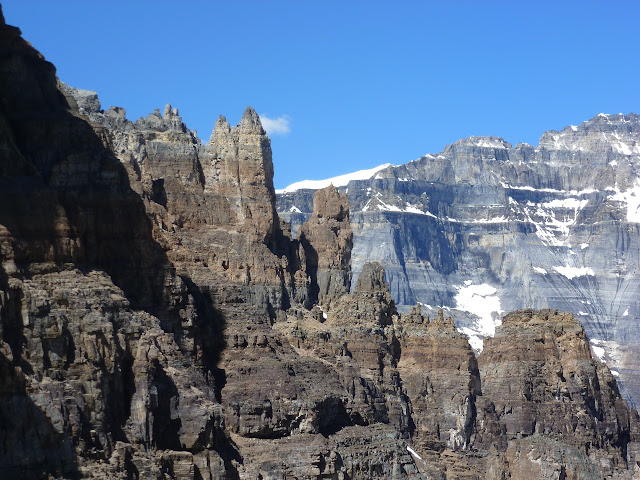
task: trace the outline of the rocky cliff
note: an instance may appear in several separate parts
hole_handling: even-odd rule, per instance
[[[426,155],[407,164],[380,169],[368,180],[354,180],[339,188],[349,199],[354,240],[352,259],[354,279],[365,261],[378,260],[385,266],[393,298],[404,312],[418,301],[433,312],[440,307],[455,312],[457,326],[469,336],[476,351],[482,349],[482,339],[492,336],[504,312],[526,307],[559,309],[572,312],[583,323],[595,351],[618,374],[626,399],[634,403],[640,402],[640,352],[636,347],[640,314],[637,299],[640,293],[637,254],[640,250],[639,207],[640,115],[598,115],[582,124],[544,133],[537,148],[526,144],[512,145],[498,137],[471,137],[447,146],[441,153]],[[291,221],[295,232],[310,215],[313,190],[287,190],[278,196],[278,210],[283,218]]]
[[[208,143],[203,144],[170,105],[132,123],[120,107],[102,110],[96,93],[67,87],[56,79],[55,69],[0,17],[0,366],[0,478],[230,479],[516,478],[631,478],[640,475],[637,413],[626,405],[608,368],[593,356],[583,329],[572,315],[550,310],[508,314],[479,357],[443,311],[430,318],[417,305],[407,314],[397,310],[381,263],[361,264],[357,282],[350,292],[352,236],[348,199],[333,187],[317,192],[312,213],[297,239],[277,216],[270,143],[254,110],[249,107],[236,127],[220,117]]]

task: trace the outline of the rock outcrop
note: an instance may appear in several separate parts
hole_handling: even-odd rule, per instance
[[[599,114],[582,124],[544,133],[537,148],[524,143],[513,146],[500,137],[473,137],[455,142],[436,154],[429,154],[408,163],[379,170],[368,180],[354,180],[338,189],[349,197],[353,233],[352,268],[355,281],[364,263],[375,260],[384,264],[392,295],[400,311],[406,312],[418,302],[437,308],[442,305],[454,310],[457,325],[470,335],[474,348],[479,352],[483,338],[491,337],[503,313],[523,308],[555,308],[576,314],[608,366],[616,372],[626,401],[640,402],[640,354],[636,346],[640,318],[638,253],[640,249],[638,202],[640,179],[640,114],[614,115]],[[278,195],[278,210],[284,219],[291,221],[294,232],[310,215],[314,190],[297,190]]]
[[[498,442],[506,442],[508,462],[515,462],[518,457],[526,455],[524,444],[516,446],[512,442],[524,437],[539,436],[559,442],[560,446],[552,449],[554,453],[546,458],[559,458],[557,450],[575,448],[597,465],[605,477],[613,475],[617,468],[626,467],[629,438],[638,441],[638,419],[624,407],[614,378],[603,363],[592,357],[591,350],[583,328],[571,314],[551,310],[533,311],[524,309],[505,316],[493,339],[487,339],[485,350],[477,359],[482,383],[482,394],[493,401],[492,413],[503,427]]]
[[[133,123],[119,107],[102,110],[95,92],[77,90],[57,82],[54,69],[21,37],[18,29],[0,23],[0,478],[74,478],[254,479],[283,478],[347,480],[453,478],[632,478],[640,476],[638,415],[622,401],[614,375],[594,357],[585,333],[572,315],[553,311],[521,311],[507,315],[479,358],[448,315],[425,316],[419,306],[400,315],[392,298],[388,276],[379,262],[364,263],[355,288],[350,292],[351,233],[348,200],[333,187],[317,193],[313,216],[296,241],[276,214],[270,144],[253,109],[248,109],[237,127],[219,118],[210,142],[204,146],[171,105]]]
[[[434,450],[441,451],[445,449],[456,450],[465,449],[470,445],[475,421],[475,397],[480,394],[480,377],[475,356],[465,335],[456,330],[452,318],[445,318],[441,309],[431,320],[428,316],[423,316],[419,305],[408,314],[403,314],[398,334],[402,354],[398,365],[398,369],[412,406],[415,429],[412,439],[415,447],[418,451]]]
[[[104,129],[92,127],[67,100],[55,77],[55,69],[21,38],[19,29],[1,24],[0,158],[0,317],[3,406],[0,471],[5,478],[80,477],[148,477],[164,470],[164,456],[189,457],[192,471],[197,464],[202,475],[225,472],[225,462],[216,450],[223,451],[228,443],[222,431],[224,421],[214,395],[216,385],[201,359],[213,354],[206,336],[196,334],[196,330],[211,330],[213,318],[201,316],[188,286],[155,239],[142,197],[132,189],[126,169],[108,146],[110,138]],[[85,102],[85,112],[96,106]]]
[[[350,291],[351,281],[351,252],[353,244],[353,236],[349,216],[349,203],[345,195],[341,195],[335,187],[331,186],[316,192],[313,201],[313,212],[311,218],[300,228],[299,239],[305,255],[307,272],[311,282],[310,300],[318,302],[322,305],[328,304],[333,300]]]

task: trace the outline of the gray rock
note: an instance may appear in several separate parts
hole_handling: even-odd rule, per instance
[[[455,313],[457,326],[469,334],[475,348],[480,350],[483,338],[489,337],[500,322],[500,313],[522,308],[556,308],[576,314],[597,350],[620,378],[625,399],[640,404],[640,354],[636,340],[640,334],[640,266],[637,260],[640,249],[640,213],[637,199],[640,194],[640,115],[625,115],[598,115],[580,125],[544,133],[537,148],[525,144],[511,145],[499,137],[472,137],[447,146],[438,154],[429,154],[406,164],[381,170],[372,179],[352,181],[341,189],[349,199],[354,240],[352,267],[355,280],[366,261],[381,261],[394,299],[402,312],[421,301],[426,310],[442,307]],[[292,222],[292,232],[310,213],[311,189],[277,195],[279,215]],[[291,213],[293,205],[299,212]]]

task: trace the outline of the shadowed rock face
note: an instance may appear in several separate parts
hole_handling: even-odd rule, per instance
[[[515,312],[506,316],[478,359],[466,339],[442,311],[430,317],[417,305],[407,314],[398,313],[381,263],[363,264],[356,287],[350,293],[352,236],[347,198],[332,187],[317,193],[313,215],[296,241],[275,214],[270,143],[251,107],[234,128],[221,116],[207,145],[203,145],[171,105],[132,123],[118,106],[103,112],[95,92],[77,90],[57,82],[54,68],[24,41],[17,29],[1,24],[0,33],[0,478],[228,479],[239,478],[359,479],[490,478],[629,478],[638,473],[638,415],[626,406],[608,369],[592,355],[584,331],[572,315],[552,310]]]
[[[19,29],[2,24],[0,28],[1,53],[0,58],[0,259],[0,333],[3,363],[2,388],[8,393],[3,399],[1,470],[12,478],[41,478],[45,474],[68,477],[148,476],[161,470],[161,448],[187,449],[191,465],[199,464],[202,472],[225,471],[224,462],[216,451],[225,448],[225,438],[217,436],[223,422],[214,394],[215,382],[207,377],[201,357],[212,354],[210,341],[194,334],[212,320],[201,318],[187,287],[155,239],[143,199],[131,187],[127,171],[109,148],[110,137],[103,128],[90,126],[59,89],[54,68],[20,37]],[[24,387],[14,385],[17,377]]]

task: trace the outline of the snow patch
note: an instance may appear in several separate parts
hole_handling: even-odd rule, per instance
[[[598,358],[599,360],[603,361],[605,353],[605,349],[604,348],[599,346],[593,342],[591,342],[591,348],[593,352]]]
[[[376,205],[376,208],[381,211],[386,211],[401,212],[404,211],[400,208],[396,206],[392,205],[387,205],[387,204],[383,202],[378,198],[378,205]]]
[[[595,276],[593,269],[589,267],[583,267],[561,266],[554,266],[553,269],[558,273],[564,276],[569,279],[585,276]]]
[[[299,210],[296,206],[292,206],[289,210],[290,213],[302,213],[301,210]]]
[[[625,317],[629,315],[629,309],[628,306],[622,315],[622,316],[626,316]]]
[[[303,189],[311,189],[315,190],[327,187],[332,184],[337,187],[347,185],[352,180],[362,180],[369,179],[379,172],[381,170],[394,165],[387,163],[370,169],[362,170],[322,180],[305,180],[294,183],[282,189],[275,190],[277,194],[288,193]]]
[[[506,144],[503,140],[497,138],[483,137],[478,137],[472,136],[464,142],[479,147],[488,148],[495,148],[504,149],[508,148]]]
[[[489,224],[496,223],[507,223],[510,221],[504,216],[499,216],[501,217],[497,217],[485,219],[475,219],[469,223]],[[464,223],[466,222],[461,222]]]
[[[500,184],[504,189],[531,191],[553,193],[557,193],[569,195],[574,196],[579,196],[594,193],[598,191],[598,190],[591,188],[584,189],[579,191],[577,190],[562,190],[550,188],[536,188],[529,186],[517,186],[508,184],[501,181]]]
[[[456,302],[456,308],[476,315],[479,319],[472,330],[474,335],[489,336],[494,336],[496,326],[501,325],[500,315],[504,312],[501,308],[499,297],[496,295],[497,289],[487,284],[473,285],[457,286],[458,292],[454,298]]]
[[[613,150],[619,153],[626,155],[631,155],[640,153],[640,146],[636,145],[631,147],[622,141],[618,140],[620,141],[615,142],[611,142],[611,146]]]
[[[611,200],[618,201],[626,204],[627,221],[631,223],[640,223],[640,180],[636,179],[634,186],[623,192],[617,188],[608,188],[607,191],[612,191],[616,193],[610,197]]]
[[[411,447],[407,446],[407,450],[414,456],[419,459],[422,460],[422,459]]]
[[[577,209],[581,209],[585,207],[589,200],[579,200],[575,198],[566,198],[564,199],[557,199],[547,202],[540,204],[544,207],[549,208],[558,208]]]
[[[583,250],[589,247],[590,245],[587,243],[582,243],[581,245],[580,243],[580,248]]]
[[[533,270],[543,275],[547,275],[548,273],[544,268],[538,267],[533,267]]]
[[[589,340],[594,355],[606,363],[609,367],[611,369],[618,369],[617,365],[620,365],[624,354],[620,344],[611,340],[605,340],[594,338]],[[612,370],[612,374],[616,374]]]

